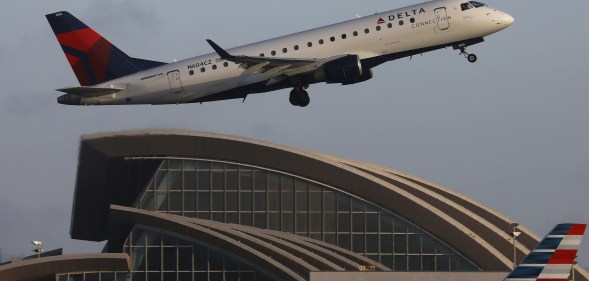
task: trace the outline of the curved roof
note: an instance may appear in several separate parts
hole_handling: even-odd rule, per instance
[[[245,138],[207,133],[173,130],[140,130],[95,134],[82,137],[71,230],[72,238],[100,241],[107,238],[107,217],[109,204],[130,205],[146,182],[128,183],[128,170],[119,168],[131,165],[125,157],[143,157],[144,161],[132,168],[141,171],[155,169],[156,165],[147,160],[151,157],[187,157],[227,161],[252,165],[282,171],[332,186],[368,201],[401,216],[434,235],[465,256],[486,271],[508,271],[512,266],[513,246],[509,233],[509,226],[513,221],[473,200],[455,192],[413,176],[383,167]],[[539,237],[524,227],[518,227],[523,233],[518,239],[517,253],[520,260],[539,241]]]
[[[374,265],[378,271],[390,271],[390,269],[359,254],[333,246],[327,243],[296,235],[233,224],[228,224],[193,218],[189,218],[164,213],[160,213],[113,205],[110,213],[112,222],[136,224],[160,229],[186,237],[194,241],[200,241],[219,249],[229,252],[234,256],[238,257],[281,278],[281,280],[308,280],[310,272],[319,271],[358,271],[360,265]]]
[[[81,254],[62,256],[54,256],[11,263],[0,267],[0,280],[5,281],[18,281],[49,280],[55,280],[55,275],[60,273],[69,272],[96,271],[130,271],[130,264],[128,255],[123,253],[105,253],[103,254]]]

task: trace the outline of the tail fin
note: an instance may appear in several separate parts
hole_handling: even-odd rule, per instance
[[[120,77],[135,73],[139,71],[161,65],[166,63],[131,58],[92,29],[87,26],[68,12],[64,11],[46,15],[46,17],[54,32],[81,86],[91,86]]]
[[[587,224],[559,224],[549,233],[523,261],[515,270],[511,272],[505,280],[508,281],[530,281],[534,280],[541,281],[567,281],[568,279],[581,242],[582,237],[586,229]]]

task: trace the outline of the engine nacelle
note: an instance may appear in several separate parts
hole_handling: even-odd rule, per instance
[[[363,82],[373,78],[373,74],[372,69],[368,69],[363,71],[362,75],[355,80],[354,80],[347,81],[341,84],[345,85],[348,85]]]
[[[80,105],[81,103],[81,96],[73,94],[65,94],[61,96],[60,95],[57,99],[57,101],[59,104],[70,105]]]
[[[372,78],[372,71],[370,70],[363,72],[362,65],[360,59],[357,55],[347,55],[340,58],[323,64],[313,75],[314,80],[318,82],[335,83],[341,83],[345,85],[352,84],[365,81]]]

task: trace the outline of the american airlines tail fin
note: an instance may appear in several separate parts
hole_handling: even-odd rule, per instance
[[[120,77],[135,73],[139,71],[165,64],[166,63],[132,58],[126,54],[68,12],[63,11],[46,15],[46,17],[58,40],[78,80],[82,86],[91,86]]]
[[[572,266],[577,254],[582,238],[586,229],[587,224],[559,224],[550,232],[522,262],[516,269],[509,274],[505,281],[567,281],[570,275]]]

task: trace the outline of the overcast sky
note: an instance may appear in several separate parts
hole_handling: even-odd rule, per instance
[[[57,93],[54,89],[78,84],[45,18],[45,14],[62,10],[69,10],[131,56],[168,62],[212,52],[205,39],[210,38],[227,48],[324,25],[416,3],[408,0],[388,1],[329,0],[320,2],[307,0],[286,3],[282,1],[140,1],[31,0],[27,1],[4,1],[0,21],[0,246],[3,258],[32,254],[30,240],[43,240],[46,250],[63,247],[66,253],[98,252],[103,244],[69,240],[69,229],[80,135],[115,130],[155,128],[174,128],[237,135],[374,163],[404,171],[453,189],[489,206],[542,236],[559,222],[589,222],[588,198],[589,164],[589,64],[586,13],[589,9],[589,0],[555,1],[489,1],[489,5],[512,14],[517,21],[511,27],[487,38],[486,42],[469,48],[480,60],[471,65],[454,50],[447,49],[388,63],[376,68],[374,80],[352,86],[314,85],[309,89],[311,104],[307,108],[293,107],[288,102],[288,90],[251,96],[244,102],[234,100],[193,105],[80,107],[56,104]],[[589,243],[586,239],[579,256],[580,263],[589,267]]]

